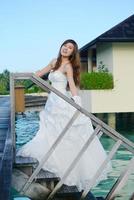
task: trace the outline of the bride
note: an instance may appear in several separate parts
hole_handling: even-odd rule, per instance
[[[31,141],[26,144],[18,151],[17,155],[34,157],[40,162],[41,160],[48,151],[62,131],[73,115],[76,109],[55,94],[56,93],[51,92],[48,97],[48,99],[44,108],[40,113],[40,127],[35,137]],[[73,99],[75,102],[81,106],[81,99],[78,93],[78,89],[80,82],[80,60],[79,56],[77,43],[72,39],[67,40],[61,45],[58,57],[50,62],[50,64],[41,70],[36,72],[36,75],[40,77],[49,72],[49,77],[48,77],[52,84],[52,86],[61,92],[68,97]],[[58,177],[62,177],[64,173],[69,166],[77,155],[83,146],[89,138],[93,132],[93,127],[90,119],[83,114],[80,114],[79,116],[68,130],[60,143],[47,161],[42,168],[51,172],[55,173]],[[86,188],[87,184],[89,184],[91,180],[107,156],[106,153],[97,136],[96,136],[91,143],[75,167],[71,172],[64,182],[64,184],[71,186],[72,185],[76,185],[79,191],[81,191]],[[102,180],[107,179],[107,174],[110,170],[110,166],[109,164],[102,174],[98,179],[96,183],[97,184]],[[67,89],[67,85],[70,91],[70,93]]]

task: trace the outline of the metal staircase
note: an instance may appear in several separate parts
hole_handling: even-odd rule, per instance
[[[11,114],[12,118],[11,119],[11,130],[13,135],[14,141],[14,156],[15,154],[15,116],[14,93],[14,81],[17,79],[29,79],[42,88],[42,89],[53,92],[70,104],[77,109],[73,116],[67,124],[57,139],[38,165],[33,170],[30,177],[24,185],[21,190],[21,194],[25,194],[26,190],[30,187],[31,183],[36,180],[41,181],[43,180],[43,184],[48,186],[51,190],[50,194],[47,198],[47,200],[55,198],[59,196],[63,196],[67,197],[71,194],[74,194],[75,199],[78,193],[79,199],[85,199],[89,193],[99,175],[100,175],[107,164],[113,157],[121,145],[133,154],[134,154],[134,144],[116,131],[87,111],[83,108],[78,105],[72,100],[67,97],[54,88],[49,84],[45,81],[31,73],[16,73],[11,75],[10,81],[11,83],[11,109],[12,107]],[[54,151],[58,144],[59,144],[69,128],[79,115],[81,112],[90,118],[95,128],[93,134],[89,138],[80,151],[76,157],[70,165],[61,179],[57,177],[52,173],[42,170],[42,167]],[[79,160],[90,144],[96,135],[101,138],[102,134],[105,134],[116,141],[112,149],[109,153],[106,159],[102,164],[99,170],[98,170],[85,191],[79,196],[79,192],[75,186],[71,188],[64,186],[64,181],[68,176],[74,168]],[[120,175],[116,182],[111,189],[107,195],[105,200],[115,199],[114,198],[121,188],[127,183],[128,177],[131,173],[134,168],[134,156],[130,161],[127,167]],[[14,158],[15,163],[16,162],[16,158]],[[23,164],[23,161],[20,162]]]

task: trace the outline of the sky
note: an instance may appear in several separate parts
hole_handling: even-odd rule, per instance
[[[34,72],[46,66],[52,59],[57,57],[61,44],[67,39],[74,39],[78,44],[79,48],[80,48],[117,24],[134,14],[134,0],[72,0],[0,0],[0,73],[7,69],[11,72]]]

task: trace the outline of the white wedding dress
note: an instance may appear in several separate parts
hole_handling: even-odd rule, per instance
[[[26,144],[18,151],[17,155],[35,157],[39,162],[50,148],[59,135],[70,119],[73,115],[76,109],[52,92],[51,92],[48,97],[45,107],[40,113],[40,127],[35,137],[31,141]],[[62,177],[64,173],[69,166],[77,155],[80,150],[85,143],[94,131],[90,119],[81,113],[79,116],[68,130],[62,140],[53,153],[47,161],[42,168],[51,172],[55,173],[58,177]],[[76,185],[79,191],[85,189],[87,185],[91,180],[100,166],[107,156],[106,153],[97,136],[96,136],[73,170],[64,182],[64,184],[69,185]],[[65,95],[69,97],[70,93],[66,90],[67,80],[66,76],[60,71],[59,70],[49,73],[49,79],[54,87]],[[102,180],[107,178],[107,174],[111,169],[111,165],[108,163],[107,167],[102,174],[97,180],[95,185],[99,183],[101,179]]]

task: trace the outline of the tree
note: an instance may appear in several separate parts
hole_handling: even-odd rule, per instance
[[[0,94],[5,94],[9,92],[10,88],[10,80],[9,79],[10,73],[6,68],[6,71],[5,69],[1,75],[0,73]]]
[[[5,81],[6,86],[6,90],[9,91],[10,89],[10,73],[6,68],[3,72],[3,77]]]

